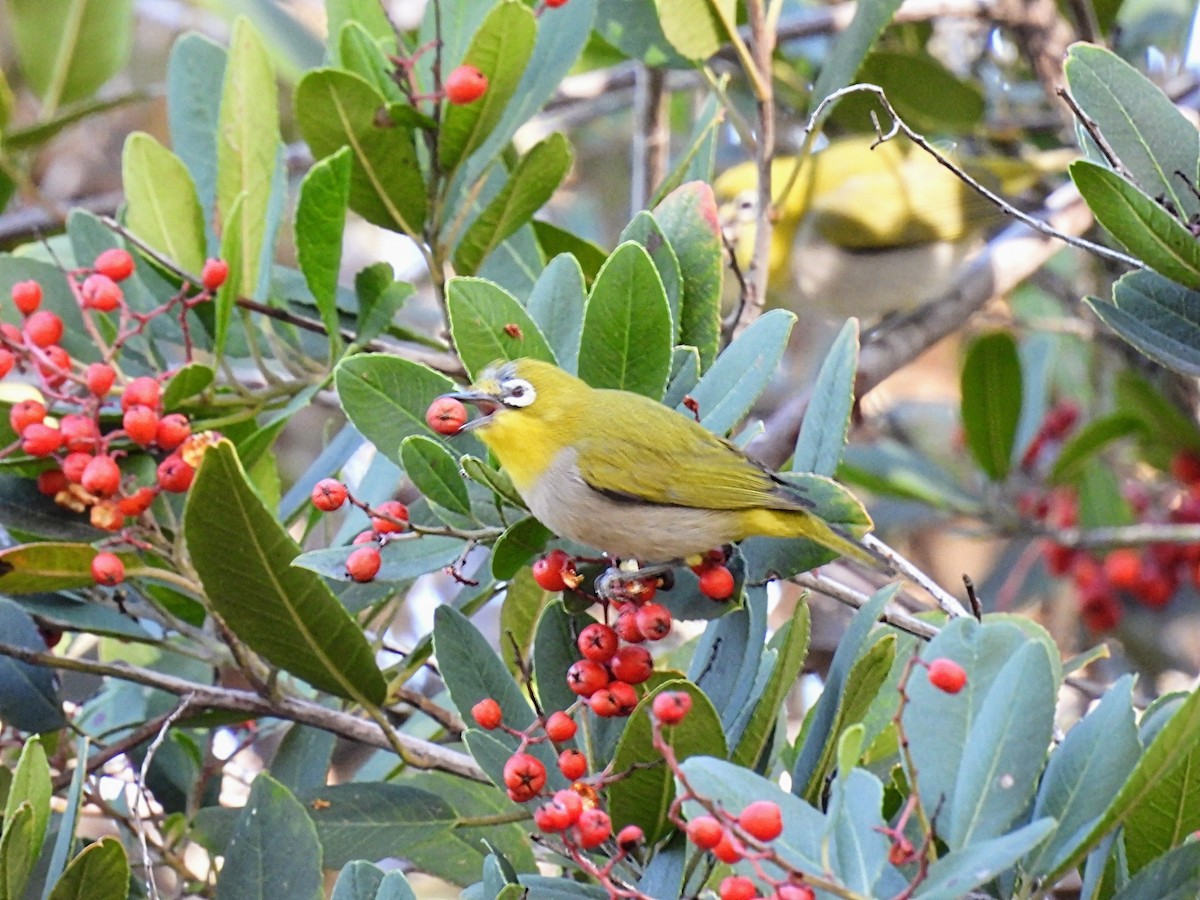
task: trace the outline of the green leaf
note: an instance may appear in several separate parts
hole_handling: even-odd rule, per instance
[[[868,55],[854,77],[856,81],[880,86],[900,116],[919,131],[945,133],[969,132],[979,125],[985,111],[985,101],[982,90],[975,82],[959,79],[933,56],[907,48],[902,51],[876,49]],[[830,114],[834,122],[850,131],[859,132],[869,125],[871,112],[875,112],[881,122],[886,121],[886,114],[876,95],[864,92],[851,94],[840,99]],[[929,102],[935,96],[938,102]]]
[[[1093,297],[1086,298],[1087,303],[1100,319],[1122,338],[1142,353],[1170,369],[1194,377],[1200,376],[1200,326],[1195,322],[1194,311],[1200,300],[1200,292],[1189,290],[1153,272],[1135,271],[1125,275],[1114,286],[1112,304]]]
[[[825,62],[820,71],[811,93],[812,111],[824,99],[852,82],[865,57],[894,16],[903,0],[878,0],[878,2],[857,5],[851,23],[834,39],[825,56]]]
[[[465,455],[460,458],[459,463],[461,469],[472,481],[487,488],[508,504],[522,510],[526,508],[523,500],[518,493],[506,473],[491,466],[476,457]]]
[[[350,207],[373,224],[420,239],[427,212],[427,196],[411,127],[389,121],[385,115],[386,99],[369,83],[357,75],[336,69],[318,69],[306,73],[297,84],[294,101],[298,127],[317,158],[329,156],[344,147],[350,147],[354,163],[350,181]]]
[[[355,276],[355,291],[358,301],[355,341],[359,346],[373,340],[383,333],[394,329],[393,321],[403,305],[416,291],[410,283],[395,280],[392,266],[385,261],[364,267]],[[441,349],[441,343],[436,341],[429,345]]]
[[[456,561],[462,553],[464,542],[458,538],[438,535],[422,536],[408,535],[388,542],[381,550],[382,565],[374,581],[378,582],[407,581],[428,573],[438,571]],[[355,547],[341,546],[306,552],[296,557],[291,565],[315,572],[327,578],[347,582],[351,580],[345,569],[346,558]]]
[[[722,435],[729,433],[749,411],[770,383],[785,352],[796,317],[790,310],[776,309],[764,313],[719,355],[711,367],[688,393],[698,406],[702,425],[715,433]],[[690,415],[684,407],[681,411]]]
[[[44,110],[52,110],[64,104],[88,97],[124,67],[130,53],[133,31],[133,0],[10,0],[8,6],[13,42],[23,75],[42,102]]]
[[[349,148],[344,147],[331,156],[315,163],[301,183],[294,224],[297,261],[315,301],[331,343],[331,353],[336,353],[340,343],[340,324],[336,301],[346,215],[349,198],[351,171],[351,154]]]
[[[672,362],[670,379],[662,403],[667,406],[678,408],[696,387],[700,379],[700,366],[699,353],[695,347],[677,346],[672,350]]]
[[[127,137],[122,155],[122,181],[126,198],[126,224],[130,231],[177,264],[185,271],[198,276],[207,254],[203,211],[191,176],[181,160],[145,132],[134,132]]]
[[[560,367],[574,375],[577,369],[586,297],[586,288],[583,272],[576,257],[567,252],[554,257],[539,276],[530,293],[526,308],[530,316],[545,337]]]
[[[1123,828],[1129,871],[1134,874],[1147,866],[1157,857],[1180,845],[1200,827],[1200,746],[1193,742],[1187,755],[1153,780],[1145,794],[1125,819]]]
[[[1070,482],[1080,471],[1084,463],[1091,459],[1105,447],[1114,441],[1130,435],[1145,435],[1144,421],[1136,415],[1122,412],[1108,415],[1090,421],[1066,442],[1060,451],[1049,476],[1050,483],[1059,484]]]
[[[447,286],[447,303],[451,333],[458,353],[469,374],[474,378],[489,364],[497,361],[529,357],[553,363],[554,355],[537,325],[517,300],[500,286],[483,278],[451,278]]]
[[[131,870],[121,840],[107,834],[83,849],[71,862],[48,896],[48,900],[125,900],[129,895]]]
[[[330,900],[376,900],[378,891],[385,875],[381,869],[365,860],[350,861],[342,868],[334,885]]]
[[[1020,364],[1015,341],[1007,332],[994,332],[975,339],[967,350],[961,378],[961,414],[966,440],[976,461],[992,480],[1002,480],[1009,471],[1022,400]]]
[[[9,822],[22,804],[28,803],[32,811],[31,828],[31,844],[39,852],[44,840],[50,816],[52,788],[49,767],[40,736],[35,735],[26,741],[22,748],[10,783],[3,813],[3,822]]]
[[[1099,222],[1128,250],[1160,274],[1189,288],[1200,289],[1200,244],[1185,224],[1123,177],[1107,168],[1085,160],[1077,160],[1068,167],[1070,175]]]
[[[1200,894],[1200,843],[1193,842],[1177,848],[1157,858],[1143,868],[1114,896],[1114,900],[1190,900]]]
[[[362,631],[316,574],[291,565],[301,550],[248,483],[232,445],[224,441],[207,451],[190,489],[184,513],[184,531],[192,561],[213,607],[242,641],[272,663],[330,694],[365,703],[377,704],[383,701],[387,688]]]
[[[678,53],[664,34],[658,3],[629,3],[624,0],[599,0],[595,25],[596,33],[607,43],[618,49],[628,58],[640,60],[648,66],[664,68],[690,68],[693,64]]]
[[[396,53],[396,32],[383,7],[372,0],[327,0],[325,7],[330,44],[329,51],[332,62],[336,65],[341,65],[343,60],[338,56],[340,44],[338,40],[346,24],[352,23],[363,30],[380,46],[392,53]]]
[[[660,25],[664,34],[674,48],[685,57],[695,61],[704,60],[714,55],[729,38],[728,25],[736,21],[736,0],[655,0]]]
[[[1055,829],[1055,820],[1043,818],[1033,822],[1016,830],[990,840],[982,841],[948,854],[931,865],[926,878],[918,887],[914,900],[941,900],[948,897],[965,897],[974,889],[987,883],[1013,866],[1016,861],[1031,851]]]
[[[606,252],[599,246],[549,222],[534,220],[532,226],[538,243],[547,259],[566,254],[574,256],[582,270],[586,281],[590,284],[607,258]]]
[[[0,552],[0,591],[9,594],[41,593],[94,586],[95,580],[91,573],[91,563],[97,551],[88,544],[46,541],[36,543],[16,545]],[[127,552],[117,554],[125,565],[126,577],[153,576],[156,569],[145,564],[140,555]]]
[[[505,636],[500,648],[503,659],[516,678],[521,676],[521,668],[514,652],[520,652],[520,661],[529,660],[536,626],[542,612],[556,593],[547,592],[534,581],[531,569],[525,567],[516,572],[507,587],[500,613],[500,633]]]
[[[857,319],[849,318],[839,332],[821,365],[811,392],[811,397],[800,428],[791,469],[830,476],[835,474],[847,437],[854,400],[859,348],[859,327]]]
[[[537,624],[533,646],[533,664],[538,698],[542,707],[547,713],[558,710],[567,710],[578,698],[568,687],[565,676],[570,666],[580,658],[572,628],[572,617],[567,613],[561,600],[555,600],[544,609]]]
[[[442,443],[421,435],[411,435],[401,443],[400,452],[402,466],[418,491],[429,500],[441,506],[463,515],[470,515],[471,508],[466,485],[459,471],[458,464]]]
[[[214,354],[219,360],[224,356],[230,324],[239,297],[244,293],[252,293],[253,285],[243,284],[244,268],[241,263],[242,247],[239,237],[241,233],[241,218],[243,214],[243,196],[239,195],[223,218],[223,229],[219,257],[229,265],[228,276],[214,297],[214,329],[213,346]]]
[[[533,557],[542,552],[547,542],[552,536],[552,532],[534,517],[528,516],[508,527],[495,543],[492,554],[492,575],[499,580],[506,580],[514,577],[529,564]]]
[[[695,685],[685,680],[671,680],[661,685],[642,699],[627,721],[612,761],[613,771],[629,771],[629,776],[609,786],[608,796],[614,831],[632,823],[641,826],[650,846],[662,838],[672,827],[666,816],[675,796],[674,777],[669,769],[657,763],[663,755],[653,747],[651,705],[655,696],[665,691],[685,692],[692,698],[692,709],[680,723],[663,729],[663,739],[674,751],[680,762],[694,756],[725,757],[727,752],[720,718],[708,697]]]
[[[838,775],[832,782],[828,807],[830,855],[835,862],[834,871],[838,872],[840,882],[860,896],[871,896],[888,860],[889,841],[883,831],[888,825],[882,818],[883,786],[877,777],[861,769],[853,768],[853,761],[859,757],[862,747],[856,744],[845,753],[845,765],[838,763]],[[861,740],[861,726],[856,726],[856,730]],[[854,742],[842,740],[841,744],[846,745]]]
[[[653,261],[662,280],[672,320],[672,342],[677,344],[681,328],[679,319],[682,287],[682,278],[678,259],[664,233],[651,213],[644,210],[637,213],[631,221],[622,231],[618,242],[634,241],[644,247]]]
[[[222,252],[232,270],[236,262],[239,270],[238,282],[244,292],[259,299],[260,269],[270,212],[272,185],[278,160],[280,140],[276,78],[269,54],[261,36],[246,18],[240,17],[234,23],[221,101],[217,150],[218,169],[217,198],[219,211],[232,210],[240,198],[240,215],[236,222],[226,218],[224,239],[228,241],[233,230],[233,242],[238,248],[236,259]]]
[[[263,773],[256,777],[245,805],[239,813],[233,834],[224,853],[225,861],[218,878],[216,895],[219,900],[278,897],[311,898],[315,900],[322,898],[321,849],[316,829],[305,808],[282,784]]]
[[[58,831],[46,871],[46,883],[57,881],[65,870],[68,856],[72,851],[80,809],[84,783],[87,773],[87,766],[77,766],[73,774],[65,801],[64,808],[58,820]],[[80,735],[75,742],[75,759],[88,759],[90,742],[86,735]]]
[[[186,165],[195,183],[195,189],[202,207],[204,223],[209,223],[209,246],[216,246],[211,229],[216,201],[217,185],[217,139],[221,94],[227,55],[225,49],[202,35],[189,31],[174,42],[168,62],[167,79],[167,113],[171,144],[177,155]]]
[[[332,63],[362,77],[390,102],[401,104],[408,102],[392,75],[395,68],[387,57],[396,55],[396,31],[389,29],[389,35],[374,36],[360,21],[345,21],[338,30],[329,32],[331,44],[336,44],[331,50]],[[411,107],[406,107],[410,113],[418,113]]]
[[[733,762],[748,768],[754,767],[773,736],[783,700],[798,678],[807,654],[810,637],[810,614],[807,602],[797,602],[791,619],[772,637],[769,647],[778,653],[766,684],[755,702],[753,711],[738,741],[731,758]]]
[[[483,260],[503,241],[528,222],[537,211],[549,200],[569,170],[573,158],[566,137],[556,132],[537,144],[524,155],[501,189],[471,224],[455,248],[453,257],[456,271],[464,275],[474,274]]]
[[[579,363],[579,376],[593,387],[623,389],[660,399],[666,386],[671,360],[671,319],[661,279],[653,262],[643,247],[633,242],[627,242],[616,249],[598,274],[585,309]]]
[[[1200,451],[1200,428],[1192,417],[1187,415],[1150,382],[1131,369],[1124,369],[1117,374],[1113,392],[1114,403],[1119,411],[1137,416],[1142,420],[1147,438],[1142,444],[1142,454],[1153,464],[1162,469],[1168,469],[1172,454],[1179,449],[1190,449]]]
[[[720,309],[725,263],[716,200],[711,186],[704,182],[693,181],[686,183],[670,193],[654,210],[655,217],[668,239],[678,259],[683,280],[683,289],[680,312],[680,330],[679,343],[696,347],[700,354],[702,371],[709,367],[717,355],[721,330]]]
[[[18,900],[24,896],[24,890],[40,849],[33,841],[33,812],[30,803],[24,802],[18,806],[10,818],[6,819],[3,832],[0,836],[0,900]]]
[[[516,729],[525,729],[533,720],[534,714],[524,693],[490,644],[466,616],[449,606],[439,606],[435,613],[433,641],[439,667],[455,706],[464,717],[469,716],[471,708],[482,699],[493,698],[501,705],[504,725]],[[516,739],[506,734],[497,733],[496,737],[516,749]]]
[[[270,764],[271,775],[291,791],[320,788],[325,786],[330,770],[332,755],[337,739],[332,733],[294,722],[288,727]]]
[[[1070,47],[1064,69],[1070,93],[1095,125],[1139,187],[1150,197],[1167,197],[1185,217],[1200,210],[1200,202],[1187,187],[1187,183],[1195,184],[1200,163],[1200,138],[1192,124],[1156,86],[1130,65],[1108,50],[1095,45],[1076,43]],[[1177,177],[1176,172],[1184,173],[1186,181]]]
[[[475,34],[461,64],[474,66],[488,78],[488,87],[482,97],[466,105],[446,104],[438,144],[438,161],[444,171],[451,172],[481,146],[502,118],[508,103],[514,95],[533,50],[538,31],[535,17],[530,9],[515,0],[505,0],[494,7]]]

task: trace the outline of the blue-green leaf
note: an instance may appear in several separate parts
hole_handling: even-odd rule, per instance
[[[553,363],[557,360],[537,325],[526,310],[511,294],[495,283],[479,278],[455,277],[447,285],[447,302],[451,333],[458,353],[469,374],[473,377],[489,364],[496,361],[530,357]]]
[[[552,259],[538,278],[531,291],[526,309],[545,337],[560,367],[573,374],[577,371],[580,339],[587,293],[583,272],[575,256],[563,253]]]
[[[1153,272],[1137,271],[1124,275],[1114,287],[1112,304],[1093,297],[1086,298],[1087,303],[1100,319],[1122,338],[1142,353],[1170,369],[1194,377],[1200,376],[1200,327],[1195,318],[1195,311],[1200,301],[1200,292],[1190,290]]]
[[[344,228],[349,197],[351,170],[351,150],[344,147],[331,156],[314,164],[302,181],[295,216],[295,240],[298,263],[315,301],[330,341],[332,354],[340,345],[340,324],[336,301]]]
[[[322,899],[321,849],[316,829],[305,808],[282,784],[263,772],[255,778],[247,802],[240,812],[231,838],[224,852],[225,861],[218,878],[216,895],[219,900],[254,900],[285,896],[291,898],[318,900]]]
[[[1009,471],[1021,406],[1022,392],[1020,364],[1015,341],[1006,332],[994,332],[977,338],[968,348],[961,379],[961,414],[966,440],[976,461],[992,480],[1002,480]]]
[[[843,326],[822,363],[811,392],[811,397],[800,429],[791,470],[830,476],[835,474],[846,441],[855,394],[854,386],[857,370],[859,343],[858,319],[850,318]]]

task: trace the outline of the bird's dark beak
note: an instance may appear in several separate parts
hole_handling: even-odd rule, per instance
[[[444,396],[474,405],[480,410],[480,416],[464,424],[458,432],[461,433],[488,424],[491,420],[491,416],[504,405],[490,391],[469,388],[465,390],[447,393]]]

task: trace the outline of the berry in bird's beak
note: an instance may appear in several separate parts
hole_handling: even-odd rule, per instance
[[[470,430],[488,423],[495,412],[503,407],[502,403],[497,400],[494,394],[480,390],[471,389],[442,395],[435,403],[442,402],[456,403],[461,408],[463,403],[468,403],[476,407],[480,411],[480,416],[470,421],[466,421],[466,413],[463,409],[463,419],[455,433]]]

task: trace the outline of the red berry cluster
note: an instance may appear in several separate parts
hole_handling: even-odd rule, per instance
[[[15,370],[35,379],[42,399],[26,399],[11,406],[8,420],[18,440],[0,452],[0,456],[19,452],[51,463],[37,476],[38,489],[72,512],[88,512],[93,527],[118,532],[145,514],[160,491],[183,492],[191,485],[195,467],[213,435],[193,435],[189,418],[177,413],[163,415],[161,378],[146,376],[127,378],[119,373],[117,362],[125,342],[142,332],[154,318],[177,307],[181,320],[189,308],[210,299],[228,265],[211,259],[205,269],[208,282],[202,291],[192,294],[189,285],[168,303],[145,314],[129,308],[121,285],[136,269],[134,259],[125,249],[111,248],[100,253],[89,267],[67,272],[67,284],[88,330],[96,339],[104,360],[85,365],[77,361],[59,344],[65,332],[60,315],[43,307],[44,287],[34,279],[13,284],[10,296],[23,324],[0,323],[0,378]],[[153,484],[139,485],[124,476],[118,460],[139,449],[163,454]],[[96,583],[115,586],[125,577],[121,559],[110,553],[99,553],[93,561],[92,570]],[[92,316],[116,312],[115,338],[105,345]],[[122,425],[104,431],[119,408]]]
[[[324,478],[316,484],[311,493],[311,499],[314,506],[322,512],[334,512],[348,502],[364,511],[370,516],[371,528],[359,533],[352,542],[358,547],[349,554],[345,562],[346,573],[353,581],[368,582],[374,579],[382,565],[380,548],[391,536],[405,532],[410,528],[408,507],[398,500],[388,500],[373,508],[353,497],[344,483],[332,478]]]
[[[770,853],[758,850],[751,841],[767,845],[781,835],[783,830],[782,814],[778,804],[767,800],[750,802],[736,817],[719,809],[713,814],[703,814],[692,818],[686,822],[686,837],[698,848],[711,853],[721,862],[732,864],[745,859],[765,859]],[[721,900],[755,900],[762,896],[755,881],[747,876],[738,875],[725,878],[719,885],[718,893]],[[784,882],[771,882],[771,900],[810,900],[815,896],[811,886],[792,880]]]

